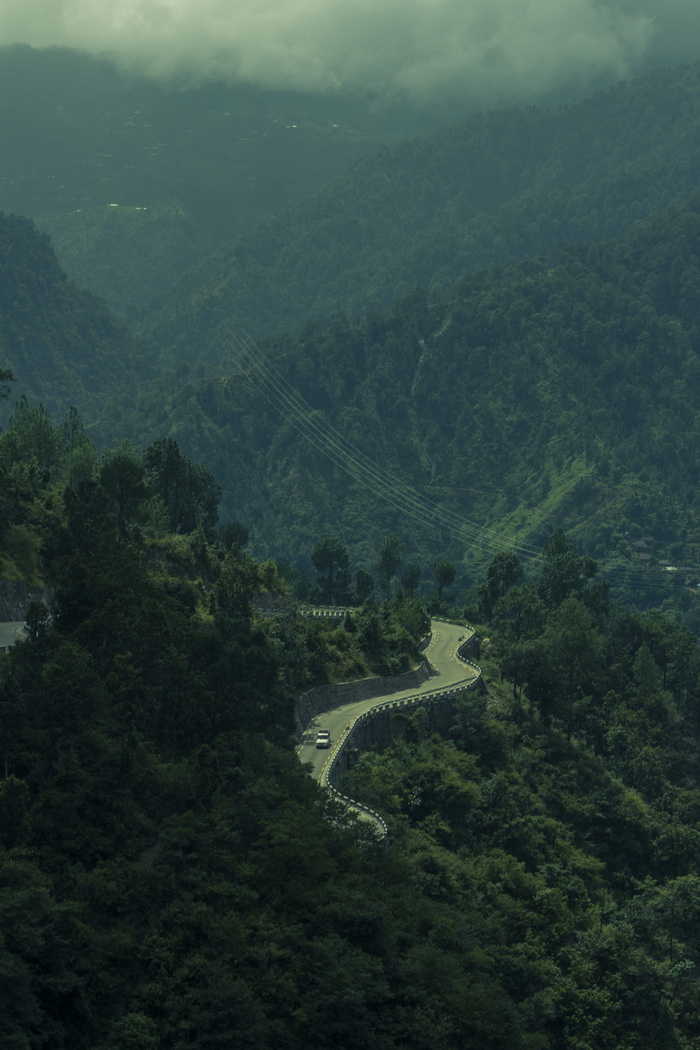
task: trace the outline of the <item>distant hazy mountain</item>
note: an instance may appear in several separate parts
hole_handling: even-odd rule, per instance
[[[163,202],[149,207],[107,206],[39,218],[37,223],[50,237],[61,264],[76,283],[104,299],[114,312],[127,321],[137,316],[154,298],[170,291],[194,265],[212,251],[214,244],[181,205],[174,202]]]
[[[0,182],[0,210],[34,217],[52,234],[61,265],[120,310],[139,309],[164,290],[164,280],[132,257],[133,287],[124,286],[124,238],[145,246],[135,209],[158,209],[160,230],[149,224],[147,259],[161,259],[167,278],[179,277],[211,249],[251,229],[261,217],[322,185],[361,153],[381,142],[437,125],[437,118],[431,114],[373,108],[370,100],[347,97],[323,97],[212,84],[189,90],[176,83],[168,85],[126,77],[105,62],[67,49],[36,50],[21,46],[0,48],[0,130],[4,149]],[[117,227],[107,209],[118,204],[134,221]],[[179,216],[185,214],[191,231],[185,234]]]
[[[231,330],[256,336],[300,328],[308,319],[384,306],[417,287],[446,290],[461,274],[554,249],[562,240],[579,241],[617,236],[655,211],[681,203],[700,188],[700,142],[696,131],[700,105],[700,79],[698,66],[653,74],[598,95],[579,105],[546,113],[535,109],[486,113],[436,133],[361,158],[346,173],[303,200],[261,223],[254,232],[221,250],[177,290],[145,327],[145,340],[171,353],[174,361],[217,363],[225,352]]]

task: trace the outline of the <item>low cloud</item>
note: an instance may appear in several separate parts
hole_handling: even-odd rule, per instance
[[[624,0],[603,3],[596,0],[112,0],[109,6],[102,0],[3,0],[0,12],[0,44],[25,43],[37,47],[60,45],[108,55],[121,65],[157,78],[218,79],[248,82],[267,87],[320,91],[359,90],[422,101],[437,98],[498,98],[531,100],[563,87],[584,87],[603,78],[613,80],[633,74],[660,48],[672,56],[700,28],[697,0]]]

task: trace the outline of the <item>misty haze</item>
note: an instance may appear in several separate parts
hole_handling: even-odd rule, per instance
[[[0,44],[25,43],[39,47],[62,45],[112,57],[116,63],[157,78],[179,78],[194,84],[213,79],[245,82],[278,89],[330,92],[362,90],[388,98],[407,98],[420,103],[459,99],[485,104],[500,100],[532,102],[558,91],[580,93],[598,82],[628,77],[650,64],[691,58],[700,23],[700,10],[694,0],[620,0],[602,4],[596,0],[406,0],[347,3],[342,0],[270,0],[174,0],[167,4],[146,0],[135,4],[119,0],[107,6],[99,0],[5,0],[0,11]]]

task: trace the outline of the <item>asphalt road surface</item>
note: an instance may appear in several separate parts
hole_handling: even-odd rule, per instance
[[[17,622],[0,622],[0,649],[10,646],[19,639],[27,638],[24,629],[24,625],[25,621],[19,621]]]

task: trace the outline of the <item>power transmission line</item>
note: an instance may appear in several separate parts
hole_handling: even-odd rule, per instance
[[[241,340],[230,330],[226,330],[246,377],[264,400],[274,408],[292,428],[329,460],[382,500],[427,528],[438,531],[490,555],[503,551],[511,551],[530,561],[542,560],[542,549],[529,545],[505,541],[499,532],[448,510],[433,500],[409,487],[376,463],[355,446],[312,407],[261,352],[252,339]],[[661,582],[652,580],[631,569],[614,569],[600,575],[617,586],[658,588]]]
[[[360,482],[397,508],[428,526],[447,533],[462,542],[466,540],[490,553],[496,550],[516,550],[529,558],[541,556],[541,552],[535,547],[505,542],[496,531],[453,513],[401,482],[360,451],[329,423],[321,417],[262,355],[252,343],[243,344],[231,334],[239,354],[239,359],[247,368],[246,375],[261,395],[299,432],[324,455]]]

